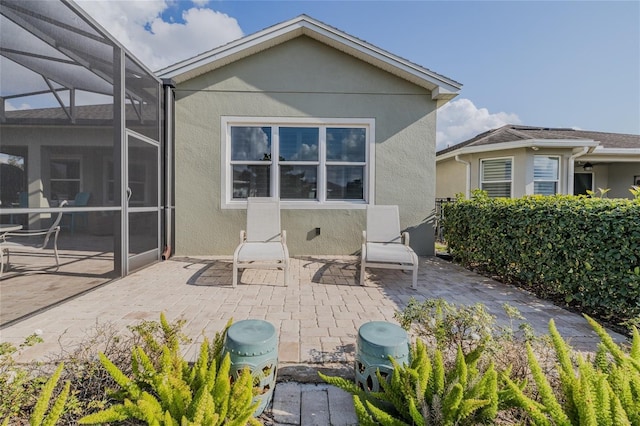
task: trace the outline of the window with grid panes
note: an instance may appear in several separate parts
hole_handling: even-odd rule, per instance
[[[316,203],[348,202],[367,203],[367,190],[370,184],[368,177],[370,132],[370,124],[319,123],[293,123],[249,125],[241,123],[228,123],[226,144],[228,164],[227,200],[231,202],[244,200],[248,197],[276,197],[282,201]]]
[[[558,193],[559,179],[559,170],[560,158],[556,156],[535,155],[534,158],[534,194],[545,195],[553,195]]]
[[[481,189],[485,190],[490,197],[511,197],[512,193],[512,182],[513,178],[512,173],[513,158],[496,158],[494,159],[485,159],[481,160]]]

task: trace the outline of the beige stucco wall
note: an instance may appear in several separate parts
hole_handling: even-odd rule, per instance
[[[480,188],[480,162],[484,159],[507,157],[513,157],[513,168],[512,197],[517,198],[534,193],[534,155],[560,156],[560,173],[559,192],[566,193],[568,188],[567,183],[567,169],[571,151],[566,149],[542,149],[535,151],[529,148],[517,148],[519,149],[500,150],[470,154],[460,155],[460,159],[470,163],[470,191]],[[437,189],[436,193],[438,198],[454,197],[458,193],[465,193],[466,187],[466,166],[450,158],[437,162]]]
[[[452,198],[456,196],[456,194],[465,194],[467,183],[466,165],[457,161],[453,158],[449,158],[438,162],[436,168],[436,198]]]
[[[599,165],[597,163],[594,167],[595,188],[608,188],[611,190],[606,194],[610,198],[634,198],[629,190],[634,182],[634,176],[640,176],[640,161],[638,162],[622,162]]]
[[[51,195],[49,191],[50,163],[51,158],[81,158],[82,190],[91,192],[89,206],[96,206],[105,205],[104,182],[106,174],[105,165],[105,158],[113,158],[113,131],[109,128],[69,127],[65,126],[34,127],[19,126],[6,126],[1,129],[0,134],[2,146],[23,147],[27,149],[28,163],[28,175],[30,199],[29,203],[30,207],[49,207]]]
[[[436,105],[428,91],[389,74],[306,37],[301,37],[249,57],[183,83],[176,88],[176,197],[176,255],[207,254],[231,255],[238,242],[239,231],[245,227],[246,215],[244,209],[222,209],[221,116],[278,117],[369,118],[375,119],[375,204],[399,204],[401,227],[410,230],[412,247],[420,254],[433,254],[433,233],[431,222],[434,206],[435,184],[435,137]],[[351,254],[359,252],[365,212],[362,208],[282,210],[282,223],[288,234],[288,245],[292,255],[317,254]],[[321,235],[316,237],[312,234],[316,227],[321,227]]]

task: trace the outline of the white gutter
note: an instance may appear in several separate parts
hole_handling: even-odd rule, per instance
[[[467,161],[462,160],[459,155],[455,155],[455,161],[466,165],[466,172],[465,193],[465,198],[468,199],[470,198],[470,194],[471,174],[471,163]]]
[[[575,159],[582,156],[586,154],[590,151],[590,147],[584,146],[581,151],[570,156],[569,158],[567,170],[567,195],[573,195],[574,189],[574,179],[575,163]]]

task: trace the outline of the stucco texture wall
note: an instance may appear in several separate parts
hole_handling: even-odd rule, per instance
[[[480,185],[480,166],[481,160],[486,159],[509,157],[513,158],[513,170],[512,197],[516,198],[534,194],[534,156],[539,155],[559,156],[560,160],[559,183],[559,193],[567,193],[567,175],[568,159],[571,154],[571,150],[550,149],[535,151],[525,148],[516,149],[500,150],[470,154],[460,155],[460,159],[470,163],[470,190],[478,189]],[[466,166],[450,158],[439,162],[437,166],[437,198],[454,197],[456,193],[465,193]]]
[[[598,187],[611,189],[607,196],[610,198],[633,198],[632,194],[629,190],[634,183],[634,177],[640,177],[640,162],[619,162],[606,165],[606,171],[603,169],[602,174],[607,176],[606,185],[596,185],[596,192]],[[596,174],[596,183],[598,184],[605,179],[598,180],[600,167],[593,167]]]
[[[57,126],[45,127],[33,127],[22,126],[2,128],[0,136],[2,146],[6,147],[10,146],[23,149],[29,161],[27,167],[29,186],[28,190],[31,195],[30,206],[48,207],[51,201],[50,186],[50,162],[52,158],[77,158],[81,160],[81,190],[91,192],[89,206],[96,206],[107,205],[104,184],[107,174],[105,158],[113,159],[113,132],[109,128],[70,127]]]
[[[375,204],[399,204],[402,228],[410,231],[412,247],[421,255],[433,254],[433,233],[431,222],[434,206],[435,184],[435,137],[436,105],[428,91],[309,38],[299,37],[180,84],[176,89],[176,197],[176,255],[230,255],[238,244],[239,232],[247,226],[245,209],[222,209],[221,116],[273,117],[373,118],[375,122]],[[365,211],[361,208],[282,210],[282,227],[287,230],[288,247],[292,255],[319,254],[356,254],[360,249],[361,233],[365,225]],[[321,236],[315,236],[315,227],[321,227]]]
[[[459,193],[465,194],[467,182],[466,165],[457,161],[454,158],[438,161],[436,168],[436,198],[453,198]]]

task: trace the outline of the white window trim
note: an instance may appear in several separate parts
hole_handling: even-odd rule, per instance
[[[485,181],[488,183],[503,183],[510,182],[510,198],[514,198],[514,170],[515,164],[513,156],[505,156],[503,157],[496,157],[484,158],[480,159],[479,178],[479,189],[483,189],[483,183],[486,183],[483,179],[483,164],[485,161],[500,160],[506,159],[511,160],[511,175],[509,180],[503,180]]]
[[[560,156],[556,155],[545,155],[542,154],[538,155],[534,155],[534,176],[533,180],[534,186],[533,190],[535,195],[544,195],[542,194],[536,194],[535,189],[535,182],[556,182],[556,191],[554,195],[561,194],[562,192],[560,186],[561,185],[560,178],[562,175],[562,160]],[[558,162],[558,174],[556,179],[535,179],[535,157],[556,158]]]
[[[364,173],[365,179],[363,191],[364,200],[325,200],[325,180],[326,166],[334,162],[326,162],[326,140],[319,141],[320,160],[314,163],[320,164],[317,180],[318,200],[280,200],[280,206],[284,209],[365,209],[366,205],[374,203],[375,176],[375,118],[338,118],[272,117],[256,117],[222,116],[221,121],[221,132],[220,136],[221,146],[221,208],[226,209],[246,209],[246,200],[233,200],[231,196],[232,192],[230,139],[230,126],[281,126],[336,127],[341,126],[366,127],[368,140],[366,145]],[[271,193],[274,194],[279,184],[279,173],[274,173],[275,179],[271,179]],[[339,162],[340,165],[349,165],[350,163]],[[291,165],[297,162],[286,162]],[[278,153],[274,151],[275,159]],[[302,162],[306,165],[312,162]]]

